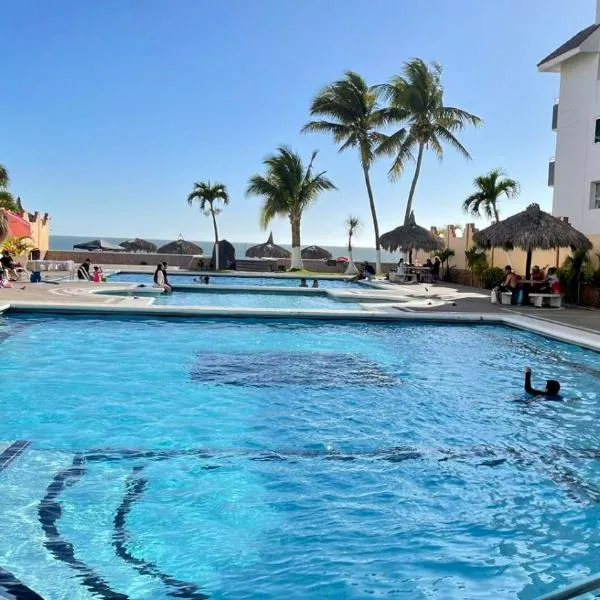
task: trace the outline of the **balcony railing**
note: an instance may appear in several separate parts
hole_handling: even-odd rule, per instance
[[[554,186],[555,174],[555,159],[556,158],[552,157],[549,162],[548,167],[548,186],[550,187]]]
[[[554,102],[552,113],[552,130],[555,131],[557,130],[558,120],[558,111],[559,105],[558,100]]]

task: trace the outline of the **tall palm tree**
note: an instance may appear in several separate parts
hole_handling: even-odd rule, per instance
[[[193,190],[187,197],[187,202],[191,207],[194,203],[198,203],[202,212],[207,216],[212,216],[215,240],[215,269],[219,271],[219,238],[216,217],[222,210],[215,206],[215,202],[219,201],[226,205],[229,203],[229,196],[225,185],[217,182],[213,184],[209,181],[205,182],[198,182],[194,183]]]
[[[353,235],[361,228],[362,224],[359,218],[350,215],[345,222],[347,228],[348,234],[348,249],[350,261],[353,262],[353,258],[352,239]]]
[[[305,167],[300,156],[287,147],[283,146],[278,148],[276,153],[266,158],[263,162],[266,168],[266,175],[254,175],[249,181],[246,195],[262,197],[264,201],[261,211],[260,218],[262,227],[266,229],[269,223],[277,216],[288,217],[291,225],[292,248],[291,269],[301,269],[303,265],[301,257],[301,221],[304,210],[315,200],[321,192],[337,189],[333,183],[325,176],[325,171],[313,173],[313,164],[317,155],[316,151],[312,153],[309,165]]]
[[[378,105],[376,93],[358,73],[347,71],[344,78],[327,86],[313,99],[310,110],[311,116],[325,116],[327,120],[310,121],[303,127],[302,132],[329,132],[339,147],[340,152],[352,148],[358,149],[370,206],[375,236],[376,260],[376,271],[381,272],[381,254],[379,236],[379,228],[375,203],[370,178],[370,168],[374,160],[374,150],[386,137],[376,130],[385,125],[393,114],[388,110],[384,110]]]
[[[488,173],[475,178],[473,184],[477,191],[465,199],[463,203],[463,210],[475,217],[481,217],[483,212],[484,216],[491,220],[493,218],[497,223],[500,220],[498,208],[498,202],[501,196],[503,195],[510,199],[517,197],[520,191],[519,183],[516,180],[506,177],[506,173],[500,169],[493,169]]]
[[[406,167],[407,162],[415,160],[416,164],[407,202],[404,224],[408,225],[413,207],[414,196],[421,169],[423,156],[426,149],[430,149],[441,160],[443,156],[443,143],[450,145],[466,158],[470,158],[470,154],[454,135],[469,124],[476,126],[482,122],[480,118],[459,108],[444,105],[444,91],[441,79],[442,67],[436,63],[426,64],[423,60],[416,58],[405,63],[401,75],[394,76],[389,83],[378,86],[379,93],[388,100],[390,109],[390,119],[401,123],[401,128],[389,136],[378,147],[377,152],[395,155],[390,172],[392,178],[397,177]]]

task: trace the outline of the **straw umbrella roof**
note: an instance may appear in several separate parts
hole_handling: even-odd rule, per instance
[[[530,252],[536,249],[545,250],[569,247],[573,250],[579,249],[588,250],[592,248],[592,244],[585,235],[574,228],[568,223],[541,210],[538,204],[531,204],[523,211],[490,226],[474,234],[473,238],[476,244],[483,248],[500,247],[506,250],[517,248]]]
[[[292,255],[288,250],[278,245],[274,244],[272,232],[269,237],[266,243],[261,244],[248,248],[245,255],[250,258],[288,258]]]
[[[155,253],[157,249],[156,244],[146,240],[138,238],[134,238],[123,242],[122,241],[119,245],[127,251],[130,252],[140,252]]]
[[[327,260],[332,259],[332,254],[325,249],[315,245],[311,245],[301,250],[301,257],[304,259],[323,259]]]
[[[202,248],[192,242],[186,241],[180,238],[163,246],[158,249],[158,253],[188,255],[202,255],[204,252]]]
[[[398,250],[409,252],[416,250],[423,250],[429,252],[443,249],[444,245],[443,241],[424,228],[419,226],[415,223],[414,212],[410,216],[409,224],[400,226],[393,230],[383,234],[380,238],[381,246],[386,250],[392,252]]]

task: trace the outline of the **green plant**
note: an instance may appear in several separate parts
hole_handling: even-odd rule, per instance
[[[21,237],[13,237],[6,239],[2,245],[2,250],[8,250],[12,255],[16,256],[20,256],[26,254],[33,246],[33,240],[27,236]]]
[[[216,219],[216,215],[220,213],[220,209],[215,207],[215,202],[220,201],[226,206],[229,202],[229,197],[226,186],[221,183],[217,183],[211,184],[209,180],[208,182],[194,183],[193,190],[187,197],[187,202],[191,207],[196,201],[200,206],[200,210],[207,216],[212,216],[215,240],[215,269],[219,271],[219,239]]]
[[[476,275],[480,279],[483,272],[488,266],[487,256],[483,251],[475,246],[466,251],[465,254],[467,265],[472,274],[471,283],[473,286],[473,275]]]
[[[498,206],[497,206],[500,196],[504,195],[509,199],[514,198],[519,195],[520,187],[517,181],[506,177],[505,173],[500,169],[494,169],[485,175],[479,176],[474,180],[474,187],[478,190],[463,201],[463,210],[475,217],[482,217],[481,213],[490,220],[493,218],[498,222],[500,221]]]
[[[425,150],[432,150],[441,161],[444,153],[443,144],[450,145],[466,158],[470,158],[469,153],[455,135],[468,124],[476,126],[482,122],[480,118],[464,110],[446,105],[444,101],[444,87],[441,79],[442,67],[437,63],[426,64],[422,59],[415,58],[405,63],[401,75],[396,76],[387,84],[378,86],[378,90],[389,102],[388,121],[400,124],[401,128],[383,141],[377,149],[378,153],[395,155],[390,172],[391,177],[395,178],[403,172],[408,161],[415,160],[415,168],[407,202],[404,224],[408,226],[413,206],[413,200]]]
[[[268,157],[263,163],[266,167],[266,174],[251,177],[246,191],[246,195],[262,197],[264,202],[261,211],[260,218],[262,227],[266,228],[273,218],[279,216],[288,218],[291,226],[292,250],[291,269],[301,269],[303,265],[300,251],[301,239],[301,221],[303,213],[311,203],[315,201],[321,192],[337,189],[333,183],[325,176],[325,171],[313,173],[313,164],[318,152],[313,152],[308,166],[304,165],[300,156],[287,147],[279,147],[276,153]]]
[[[481,275],[482,282],[484,289],[491,289],[497,285],[503,280],[504,276],[504,269],[497,267],[491,267],[484,269]]]
[[[389,117],[388,111],[377,104],[377,94],[357,72],[347,71],[344,78],[327,86],[313,99],[310,110],[311,116],[325,116],[328,120],[309,121],[303,128],[301,132],[323,132],[331,134],[335,143],[340,144],[339,151],[355,148],[358,150],[370,207],[375,236],[376,262],[376,271],[381,273],[381,256],[378,219],[370,178],[370,168],[374,160],[375,147],[387,137],[378,132],[378,128],[386,125]]]

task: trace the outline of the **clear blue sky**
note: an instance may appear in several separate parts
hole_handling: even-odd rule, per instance
[[[13,190],[29,209],[50,212],[55,234],[172,238],[181,232],[188,239],[212,239],[211,221],[186,205],[185,198],[195,180],[213,178],[228,184],[232,200],[220,217],[221,235],[233,241],[262,241],[266,235],[258,227],[259,200],[244,198],[247,178],[261,169],[261,160],[280,144],[288,144],[306,155],[319,148],[318,167],[325,169],[340,191],[324,194],[303,219],[303,243],[339,244],[345,240],[343,221],[350,212],[361,217],[366,225],[356,245],[373,245],[371,223],[358,157],[353,152],[340,155],[327,135],[300,135],[311,99],[323,85],[340,77],[347,68],[358,71],[371,83],[381,83],[400,71],[403,61],[415,56],[443,63],[447,103],[473,111],[485,120],[484,128],[465,132],[461,138],[474,157],[468,163],[449,150],[443,163],[430,156],[425,161],[415,203],[416,220],[424,225],[466,222],[459,203],[471,191],[472,177],[500,165],[523,184],[521,200],[502,205],[507,214],[536,200],[549,210],[552,196],[546,185],[548,158],[554,153],[554,135],[550,130],[552,104],[558,89],[558,76],[536,72],[537,62],[580,29],[594,21],[594,0],[221,0],[3,0],[0,21],[0,161],[10,169]],[[373,167],[373,181],[382,232],[401,223],[412,170],[394,185],[386,180],[387,160]],[[289,224],[281,219],[272,226],[277,242],[290,242]]]

